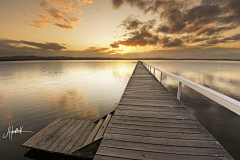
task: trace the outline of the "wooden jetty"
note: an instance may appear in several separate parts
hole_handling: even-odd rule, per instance
[[[86,120],[66,119],[59,118],[54,121],[27,141],[21,145],[24,147],[27,147],[32,149],[54,153],[61,154],[83,158],[92,159],[96,152],[98,148],[104,133],[106,129],[113,114],[113,111],[105,116],[94,122],[90,120]]]
[[[233,159],[222,146],[198,121],[185,107],[182,103],[177,100],[142,64],[141,62],[138,62],[125,90],[118,106],[112,118],[94,158],[94,160],[121,160],[134,159],[138,160],[143,159],[188,159],[192,160],[219,159]]]
[[[57,119],[35,135],[22,145],[33,149],[83,158],[87,158],[97,160],[126,160],[131,159],[135,160],[148,159],[172,159],[207,160],[218,159],[223,160],[232,158],[222,146],[198,121],[185,107],[182,103],[175,98],[139,61],[134,71],[123,94],[119,104],[115,112],[112,112],[95,122],[88,120],[62,119],[60,118]]]

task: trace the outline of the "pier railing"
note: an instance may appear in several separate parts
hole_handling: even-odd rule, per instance
[[[151,65],[142,61],[141,62],[151,73],[153,68],[153,75],[156,76],[155,71],[156,73],[156,70],[160,72],[160,83],[162,83],[162,78],[163,74],[164,74],[178,81],[179,82],[177,96],[177,98],[180,102],[181,92],[181,88],[182,84],[183,84],[191,88],[205,96],[220,104],[230,110],[239,115],[240,115],[240,102],[234,99],[220,93],[211,89],[201,85],[189,80],[184,78],[168,72],[153,66],[154,65]]]

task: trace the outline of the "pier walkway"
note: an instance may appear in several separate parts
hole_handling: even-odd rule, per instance
[[[93,160],[102,160],[141,159],[176,159],[203,160],[207,159],[211,160],[216,159],[233,159],[222,146],[198,121],[185,107],[182,103],[177,100],[142,64],[141,62],[138,62],[134,71],[123,94],[119,104],[114,114],[104,135],[101,143]]]

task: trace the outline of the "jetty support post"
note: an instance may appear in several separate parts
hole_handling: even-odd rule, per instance
[[[182,83],[180,81],[178,87],[177,99],[180,101],[181,93],[181,89]]]
[[[160,78],[160,82],[162,85],[162,73],[161,71]]]

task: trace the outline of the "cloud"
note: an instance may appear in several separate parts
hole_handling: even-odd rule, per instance
[[[127,46],[152,46],[157,45],[157,44],[159,40],[158,35],[154,34],[150,33],[152,32],[146,31],[135,31],[137,32],[133,32],[129,34],[132,37],[125,39],[127,40],[122,40],[118,41],[118,45],[119,44]]]
[[[39,6],[43,7],[47,7],[48,5],[48,3],[47,2],[43,0],[44,1],[40,1]]]
[[[128,17],[123,21],[122,22],[119,26],[119,27],[122,26],[126,29],[129,30],[133,30],[138,28],[138,26],[143,22],[141,22],[135,18],[134,19],[131,15]]]
[[[93,53],[106,52],[110,49],[109,48],[105,48],[101,47],[103,48],[94,47],[90,47],[87,49],[83,51],[89,51],[87,52]]]
[[[129,16],[129,17],[124,20],[121,24],[120,26],[123,26],[126,31],[132,30],[134,30],[125,34],[125,36],[129,37],[124,40],[120,40],[109,45],[113,48],[115,47],[116,49],[121,43],[121,45],[130,46],[147,46],[145,45],[152,46],[157,45],[157,44],[159,40],[158,35],[151,32],[151,31],[156,23],[156,20],[154,19],[150,20],[146,22],[141,22],[138,20]]]
[[[76,17],[71,17],[71,15],[58,10],[56,8],[52,8],[48,10],[47,9],[47,14],[45,15],[42,13],[36,12],[37,16],[38,16],[37,20],[32,20],[30,24],[29,25],[34,27],[38,29],[40,29],[46,27],[48,26],[46,25],[52,25],[57,26],[63,29],[74,29],[76,28],[72,26],[74,25],[72,24],[80,22],[81,20]]]
[[[43,50],[60,50],[65,49],[67,48],[63,46],[58,44],[59,43],[47,43],[43,44],[45,43],[40,43],[25,41],[19,41],[19,43],[28,44],[28,45],[37,47]]]
[[[29,25],[38,29],[39,29],[43,28],[48,26],[46,25],[51,25],[59,27],[62,29],[71,29],[71,30],[75,29],[74,24],[78,23],[82,20],[77,17],[72,15],[72,13],[77,13],[75,14],[81,15],[82,13],[80,9],[78,8],[80,5],[84,5],[88,3],[93,3],[92,0],[40,0],[39,5],[44,12],[45,13],[42,13],[36,12],[37,18],[31,21]]]
[[[0,23],[0,26],[4,26],[4,25]]]
[[[169,40],[169,38],[168,37],[164,37],[164,38],[160,40],[160,45],[161,43],[163,47],[173,47],[182,46],[182,40],[177,38],[176,38]]]
[[[112,6],[114,9],[118,9],[119,8],[123,5],[124,1],[125,0],[112,0],[111,3],[112,1]]]
[[[65,49],[59,50],[60,48],[56,50],[51,50],[56,47],[53,45],[49,44],[45,46],[39,46],[39,43],[44,45],[48,43],[40,43],[25,41],[21,41],[29,44],[24,46],[19,41],[7,39],[0,39],[0,56],[15,56],[19,55],[28,56],[32,55],[39,56],[63,56],[72,57],[70,56],[77,57],[92,57],[125,58],[140,58],[138,59],[145,58],[177,58],[175,57],[182,58],[216,58],[223,59],[227,58],[232,59],[240,59],[240,48],[224,48],[214,47],[202,49],[200,48],[184,48],[170,49],[172,50],[167,49],[163,49],[151,51],[146,54],[146,52],[131,53],[125,54],[121,54],[122,50],[115,50],[111,51],[106,49],[107,47],[104,47],[105,49],[102,49],[98,47],[90,47],[88,51],[72,51]],[[236,40],[240,39],[240,35],[238,34],[225,38],[225,40],[233,42]],[[170,36],[164,40],[172,41]],[[99,50],[105,52],[97,52],[98,48]],[[61,45],[56,42],[56,46]],[[40,48],[46,48],[44,50]],[[52,49],[46,49],[50,47]]]
[[[73,27],[67,24],[62,24],[54,23],[54,25],[59,27],[63,29],[75,29],[75,27]]]
[[[116,42],[113,43],[109,45],[113,48],[119,48],[119,44]]]
[[[204,46],[210,46],[215,45],[219,43],[230,43],[240,41],[240,34],[235,34],[235,35],[223,38],[217,38],[215,37],[208,40],[203,44],[201,45]]]
[[[57,43],[40,43],[28,41],[20,40],[21,41],[13,40],[5,39],[1,39],[0,42],[3,45],[7,45],[5,46],[16,48],[14,49],[19,48],[26,48],[38,50],[52,50],[57,51],[65,49],[67,49],[67,48]]]
[[[180,4],[179,0],[154,0],[150,1],[146,0],[111,0],[112,4],[112,8],[115,9],[119,9],[124,5],[128,5],[132,7],[138,8],[138,9],[143,11],[145,13],[151,12],[154,13],[158,13],[160,9],[166,8],[170,8]]]
[[[112,54],[121,54],[122,50],[123,51],[125,50],[115,49],[111,49],[115,47],[110,48],[108,47],[90,47],[87,49],[82,51],[88,52],[86,53],[92,54],[96,53],[100,55],[97,56],[103,55],[107,55],[110,56]]]
[[[227,37],[227,39],[221,35],[224,32],[235,29],[240,26],[240,1],[234,0],[225,0],[221,1],[217,0],[203,0],[199,3],[192,0],[153,0],[149,1],[141,0],[124,0],[118,1],[112,0],[113,9],[120,9],[124,4],[138,9],[144,13],[148,13],[148,12],[159,15],[160,22],[155,29],[156,19],[151,26],[149,22],[142,22],[132,15],[123,20],[119,26],[121,26],[125,29],[125,33],[123,36],[128,38],[122,40],[118,40],[110,45],[112,48],[116,48],[120,45],[131,46],[148,46],[148,45],[160,47],[170,47],[170,48],[182,46],[185,48],[214,46],[220,43],[227,43],[240,41],[239,36],[231,37]]]
[[[180,33],[186,25],[187,24],[177,21],[172,24],[167,26],[168,25],[159,25],[157,29],[156,28],[156,32],[160,32],[168,34],[173,34]]]

